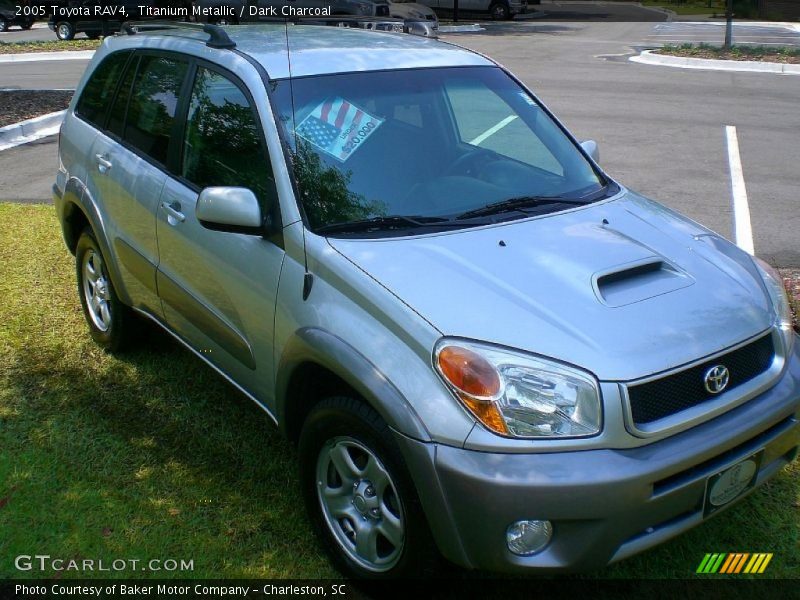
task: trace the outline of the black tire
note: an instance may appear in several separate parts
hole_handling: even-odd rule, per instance
[[[30,30],[34,24],[34,20],[32,19],[28,19],[21,24],[21,28],[24,30]]]
[[[3,17],[0,17],[0,32],[5,32],[8,30],[9,26],[8,20]]]
[[[507,3],[501,1],[492,3],[489,8],[490,14],[493,20],[509,20],[511,17],[510,9]]]
[[[55,29],[56,37],[60,40],[65,41],[69,41],[75,38],[75,28],[73,24],[67,21],[56,22]]]
[[[300,478],[303,498],[314,529],[335,566],[343,573],[360,579],[377,580],[424,576],[437,565],[439,555],[431,536],[425,516],[403,458],[388,426],[374,410],[362,401],[348,397],[334,397],[322,401],[314,407],[304,423],[299,444]],[[346,509],[356,516],[355,523],[378,529],[391,518],[400,524],[399,530],[403,532],[401,545],[393,544],[387,538],[375,534],[374,548],[381,546],[386,556],[376,558],[374,569],[358,559],[354,540],[360,535],[353,530],[351,516],[333,519],[323,506],[322,478],[328,478],[327,485],[333,481],[343,493],[336,496],[353,505]],[[356,478],[351,488],[350,478],[341,477],[331,458],[334,452],[349,443],[349,454],[354,464],[363,469],[363,477]],[[365,454],[356,446],[366,449],[377,459],[377,469],[388,476],[388,483],[382,485],[373,477]],[[364,502],[376,502],[381,509],[368,509]],[[369,477],[376,480],[377,495],[372,489]],[[365,486],[358,505],[359,486]],[[348,542],[348,528],[353,532]],[[391,560],[383,564],[377,564],[382,560]],[[359,509],[366,512],[362,515],[358,514]],[[375,510],[379,516],[371,516]]]
[[[75,255],[78,292],[85,318],[89,327],[91,337],[95,342],[109,352],[121,352],[131,343],[136,326],[135,316],[129,307],[121,302],[109,276],[106,261],[91,229],[87,227],[82,233],[77,243]],[[95,284],[91,282],[86,263],[89,263],[96,274]],[[91,308],[89,296],[97,299],[96,309]],[[99,305],[102,301],[105,306],[104,310]]]

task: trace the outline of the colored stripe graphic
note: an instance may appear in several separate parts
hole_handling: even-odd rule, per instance
[[[773,553],[707,553],[697,568],[696,573],[708,574],[759,574],[764,573],[767,566],[773,557]]]
[[[710,560],[713,554],[707,553],[704,557],[697,569],[695,573],[706,573],[705,569]]]

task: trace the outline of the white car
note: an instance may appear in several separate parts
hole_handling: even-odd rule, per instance
[[[388,0],[390,7],[390,16],[394,18],[411,19],[416,19],[430,21],[434,22],[433,29],[438,31],[438,17],[432,8],[418,3],[404,0]]]

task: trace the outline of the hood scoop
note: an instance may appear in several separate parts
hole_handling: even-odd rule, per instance
[[[592,282],[595,293],[599,300],[609,307],[621,307],[690,286],[695,282],[688,274],[662,259],[657,257],[652,257],[618,266],[593,274]]]

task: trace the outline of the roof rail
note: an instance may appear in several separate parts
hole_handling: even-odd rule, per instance
[[[134,35],[141,32],[172,30],[183,30],[207,33],[209,36],[206,45],[213,48],[224,49],[232,49],[236,47],[235,43],[228,35],[225,30],[215,24],[205,23],[206,24],[175,21],[127,21],[122,24],[121,31],[128,35]]]

